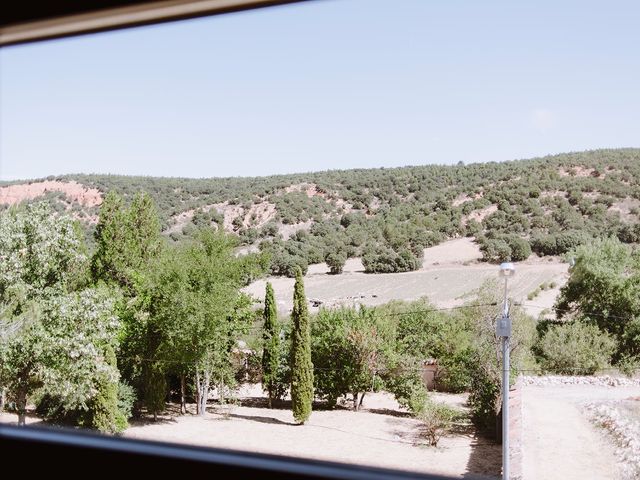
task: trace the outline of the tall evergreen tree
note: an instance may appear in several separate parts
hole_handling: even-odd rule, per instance
[[[278,378],[280,367],[280,350],[279,329],[274,293],[272,285],[268,282],[266,285],[266,289],[264,313],[264,323],[263,338],[264,342],[262,362],[263,374],[263,388],[268,394],[269,408],[271,408],[273,399],[275,395],[275,385]]]
[[[133,277],[144,270],[152,259],[156,258],[162,245],[160,232],[161,228],[156,209],[150,196],[146,193],[139,193],[135,195],[129,208],[125,206],[122,198],[114,192],[110,192],[106,195],[100,210],[100,218],[95,232],[96,250],[92,260],[92,270],[95,278],[113,282],[129,290],[133,283]]]
[[[118,363],[121,373],[136,390],[139,398],[144,400],[149,412],[155,414],[162,409],[165,397],[164,364],[157,362],[159,354],[157,350],[162,341],[162,332],[154,324],[153,305],[141,286],[161,253],[163,244],[160,232],[161,228],[156,209],[149,194],[143,192],[135,194],[128,208],[120,195],[112,191],[107,194],[100,209],[100,218],[95,232],[96,250],[92,259],[92,272],[95,280],[119,286],[124,294],[117,308],[123,327]],[[143,364],[137,358],[145,358]]]
[[[290,359],[291,365],[291,394],[293,415],[296,421],[302,424],[309,418],[312,409],[313,393],[313,367],[311,356],[310,322],[304,288],[302,273],[299,266],[296,271],[293,302],[292,321],[293,325],[291,355]]]

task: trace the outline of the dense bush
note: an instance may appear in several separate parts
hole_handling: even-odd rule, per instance
[[[511,251],[510,260],[516,262],[525,260],[531,255],[532,251],[531,247],[528,241],[519,237],[511,236],[508,241]]]
[[[379,308],[381,315],[388,315],[387,321],[393,325],[395,330],[394,346],[398,351],[411,356],[419,362],[434,358],[438,364],[435,386],[439,391],[459,392],[465,390],[469,385],[470,380],[469,371],[469,364],[471,357],[471,350],[472,336],[467,319],[462,316],[442,312],[432,311],[434,307],[426,299],[412,302],[392,302]]]
[[[600,330],[597,326],[578,321],[574,321],[566,324],[551,326],[541,339],[539,349],[542,357],[541,364],[546,371],[556,374],[577,375],[592,375],[597,371],[608,366],[615,347],[615,341],[608,335]]]
[[[362,258],[363,265],[366,273],[393,273],[413,271],[419,269],[421,265],[420,259],[407,248],[401,248],[397,251],[385,246],[378,245],[365,248]]]
[[[499,263],[511,260],[512,250],[508,243],[502,238],[494,238],[492,239],[484,239],[480,244],[480,249],[482,253],[484,262]]]
[[[332,251],[325,256],[325,260],[332,274],[338,274],[342,273],[345,263],[347,259],[347,255],[342,251]]]
[[[384,335],[384,327],[372,309],[361,308],[357,310],[352,308],[342,308],[335,310],[322,309],[316,317],[312,325],[312,358],[316,371],[314,377],[316,395],[327,400],[330,406],[335,406],[337,398],[352,394],[354,401],[354,409],[358,410],[360,397],[366,392],[374,388],[376,372],[383,368],[383,353],[387,339]]]
[[[485,262],[498,263],[509,261],[522,261],[527,259],[532,253],[531,246],[527,240],[512,234],[493,234],[490,236],[482,236],[477,239]]]
[[[406,408],[412,413],[417,415],[423,411],[428,400],[428,394],[420,373],[421,362],[414,357],[400,352],[391,350],[386,352],[385,365],[385,369],[381,375],[385,390],[391,392],[401,406]]]
[[[537,234],[531,238],[531,249],[540,256],[551,255],[562,255],[570,251],[580,245],[587,243],[590,236],[583,231],[571,231],[552,234]]]

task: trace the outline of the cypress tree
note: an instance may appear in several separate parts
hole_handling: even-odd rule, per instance
[[[296,272],[293,302],[292,321],[293,327],[290,365],[291,363],[291,394],[293,415],[296,421],[302,424],[309,418],[312,409],[313,393],[313,365],[311,359],[310,323],[301,269],[297,267]]]
[[[263,338],[264,342],[262,362],[263,374],[263,389],[267,391],[268,395],[269,408],[271,408],[275,392],[275,384],[278,379],[280,355],[279,332],[276,307],[272,285],[268,282],[266,285],[266,289],[264,313],[264,323]]]
[[[97,394],[92,400],[89,405],[90,425],[94,428],[102,432],[109,433],[117,433],[126,429],[128,425],[127,420],[122,412],[118,409],[118,382],[103,376],[97,384]],[[108,364],[116,367],[116,357],[113,350],[109,345],[105,352],[105,359]]]

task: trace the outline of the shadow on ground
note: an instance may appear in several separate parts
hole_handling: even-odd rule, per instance
[[[468,479],[496,479],[500,478],[501,472],[501,445],[494,442],[490,439],[472,434],[471,452],[467,464],[466,471],[461,478]]]
[[[384,415],[397,417],[404,418],[412,418],[412,415],[408,412],[403,412],[391,409],[383,408],[377,409],[362,409],[370,413]]]
[[[259,408],[269,409],[268,400],[266,397],[245,397],[240,400],[239,404],[244,407]],[[351,408],[338,404],[332,407],[325,401],[314,401],[312,407],[313,411],[340,410],[352,410]],[[274,400],[270,409],[281,410],[291,410],[292,406],[290,400]]]
[[[243,415],[231,413],[227,415],[232,418],[236,418],[241,419],[252,421],[260,423],[271,424],[275,424],[293,426],[297,426],[297,423],[283,421],[276,418],[271,417],[259,416]]]

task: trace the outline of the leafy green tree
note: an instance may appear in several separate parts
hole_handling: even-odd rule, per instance
[[[473,337],[472,352],[469,364],[471,381],[469,399],[473,420],[478,427],[490,435],[498,434],[497,423],[501,409],[500,397],[502,372],[501,355],[501,338],[495,335],[496,322],[500,309],[502,289],[496,280],[487,280],[475,293],[475,299],[461,313],[466,318]],[[531,350],[536,338],[535,321],[524,312],[520,306],[511,305],[510,312],[512,323],[512,334],[510,340],[511,365],[513,370],[530,369],[534,367],[535,363]]]
[[[421,265],[419,258],[407,248],[403,247],[396,251],[389,247],[382,245],[370,245],[364,249],[362,259],[363,265],[367,273],[383,273],[404,272],[417,270]]]
[[[357,310],[349,307],[335,310],[321,309],[312,326],[312,363],[317,370],[314,375],[315,391],[318,395],[327,399],[330,406],[334,406],[338,397],[353,394],[354,410],[358,410],[365,392],[374,388],[376,373],[383,368],[383,352],[386,341],[383,324],[379,321],[374,309],[361,308]]]
[[[570,278],[562,289],[556,304],[556,311],[559,317],[574,316],[584,322],[597,325],[601,330],[610,334],[616,339],[618,346],[612,360],[617,362],[630,354],[634,356],[638,350],[633,348],[633,342],[626,341],[628,337],[627,329],[632,329],[635,324],[634,319],[640,318],[640,253],[615,238],[609,238],[578,247],[572,255],[576,263],[570,270]]]
[[[268,396],[269,408],[271,408],[273,399],[278,397],[277,386],[277,381],[280,375],[281,368],[280,363],[280,328],[278,323],[276,306],[273,288],[270,282],[267,282],[264,306],[263,355],[262,358],[263,382],[263,387],[267,392]]]
[[[152,264],[161,254],[163,242],[160,236],[160,223],[155,205],[149,194],[136,192],[128,208],[120,196],[114,192],[108,192],[100,208],[100,217],[95,234],[96,249],[91,262],[91,268],[95,281],[102,281],[120,288],[125,295],[117,307],[123,326],[121,334],[120,367],[126,378],[136,389],[146,405],[149,412],[155,415],[162,409],[165,396],[162,392],[164,374],[156,359],[160,341],[160,333],[149,319],[150,300],[143,288],[145,278],[151,270]]]
[[[395,343],[397,351],[407,354],[414,358],[418,364],[428,359],[436,359],[438,367],[435,380],[437,390],[459,392],[468,389],[470,382],[469,363],[471,359],[473,338],[468,321],[464,316],[434,311],[434,306],[424,299],[412,302],[392,302],[380,308],[382,315],[388,315],[390,321],[395,323]]]
[[[596,325],[588,324],[578,321],[551,326],[541,339],[539,348],[542,356],[542,365],[546,370],[557,374],[580,375],[592,375],[597,371],[608,366],[616,344],[614,340],[607,334],[601,331]]]
[[[99,219],[95,234],[96,248],[92,261],[92,270],[95,278],[114,282],[119,285],[130,289],[134,282],[134,276],[148,265],[149,261],[157,256],[161,248],[160,225],[156,209],[150,196],[145,193],[139,193],[135,195],[130,206],[126,207],[121,197],[114,192],[109,192],[106,196],[101,207]]]
[[[105,382],[118,383],[118,370],[105,360],[105,351],[116,346],[116,334],[119,324],[113,313],[112,293],[104,290],[83,288],[82,271],[87,259],[80,232],[74,226],[72,219],[67,215],[55,216],[45,204],[34,204],[26,207],[24,211],[14,209],[0,214],[0,309],[4,313],[0,323],[0,383],[16,403],[20,424],[24,424],[27,400],[36,393],[56,399],[59,409],[66,411],[82,408],[90,409],[92,400]]]
[[[153,368],[150,372],[156,385],[150,385],[156,399],[166,397],[166,388],[160,376],[172,373],[180,376],[183,388],[186,375],[192,375],[196,386],[197,407],[199,414],[204,415],[210,391],[214,385],[221,391],[234,383],[233,367],[231,355],[237,340],[250,324],[252,312],[249,298],[239,291],[248,277],[247,270],[255,270],[259,261],[258,256],[235,257],[233,253],[235,242],[231,237],[223,233],[206,229],[199,232],[191,243],[168,250],[155,264],[143,289],[148,300],[148,314],[149,330],[158,334],[155,355],[151,358]]]
[[[303,277],[301,270],[297,269],[294,289],[292,319],[293,328],[290,365],[291,373],[291,394],[293,415],[296,421],[302,424],[308,419],[311,413],[314,393],[313,388],[313,367],[311,353],[310,324],[306,297],[304,291]]]

